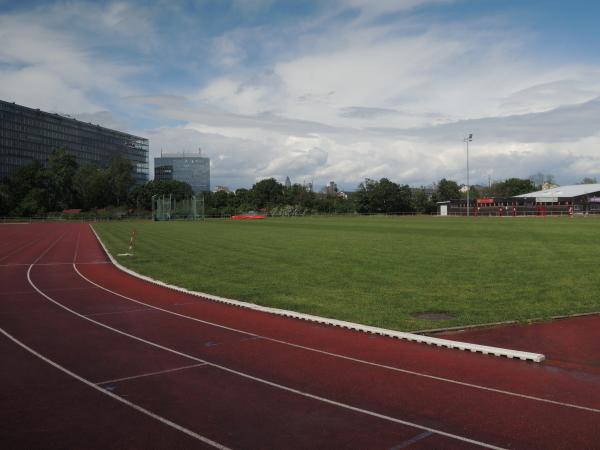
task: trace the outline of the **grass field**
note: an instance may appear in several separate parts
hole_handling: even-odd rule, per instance
[[[113,255],[126,251],[132,227],[137,229],[138,237],[135,257],[119,257],[121,263],[138,272],[186,288],[263,305],[405,331],[510,320],[521,320],[600,310],[600,220],[589,218],[495,218],[373,217],[312,218],[276,218],[259,221],[214,220],[191,222],[125,222],[99,223],[94,226]],[[438,312],[447,320],[431,320],[421,315]]]

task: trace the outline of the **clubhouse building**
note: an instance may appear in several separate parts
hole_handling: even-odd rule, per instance
[[[577,185],[562,186],[506,198],[500,198],[492,197],[471,199],[468,210],[471,215],[497,216],[548,215],[591,214],[600,214],[600,184],[581,184]],[[467,215],[467,202],[465,198],[446,202],[438,202],[438,214],[443,215]]]

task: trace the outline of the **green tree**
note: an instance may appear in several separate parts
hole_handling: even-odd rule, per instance
[[[414,195],[413,204],[416,211],[420,213],[427,214],[431,213],[436,212],[437,208],[436,202],[437,200],[437,194],[430,195],[423,189],[417,189]]]
[[[80,206],[86,210],[98,208],[103,208],[111,204],[113,196],[112,196],[110,180],[107,170],[93,165],[85,165],[78,168],[73,178],[73,187],[79,201]]]
[[[597,178],[595,177],[585,177],[577,184],[597,184]]]
[[[283,185],[275,180],[274,178],[267,178],[269,179],[264,179],[254,184],[251,190],[255,203],[258,208],[268,207],[280,204],[283,198]]]
[[[375,188],[377,181],[367,178],[366,178],[364,182],[360,183],[354,195],[355,202],[357,207],[357,211],[361,213],[367,213],[372,212],[372,208],[370,199],[372,195],[372,192]]]
[[[393,182],[386,178],[383,178],[378,181],[367,179],[359,185],[356,196],[357,211],[362,212],[389,213],[400,212],[408,212],[413,211],[411,200],[411,194],[410,189],[407,185],[401,186]]]
[[[8,208],[12,214],[19,215],[29,215],[27,216],[46,213],[48,205],[48,192],[47,188],[48,184],[47,173],[39,161],[35,160],[29,164],[20,167],[9,177],[7,185],[8,199]],[[30,194],[30,191],[35,191]]]
[[[121,202],[125,201],[130,190],[135,183],[132,173],[132,163],[127,159],[122,157],[118,157],[111,160],[108,170],[108,177],[111,188],[112,195],[117,206],[121,205]]]
[[[15,215],[27,217],[44,214],[47,212],[46,206],[47,202],[47,190],[43,188],[35,187],[27,191],[26,195],[18,203],[14,211]]]
[[[458,184],[454,181],[448,180],[444,178],[439,181],[437,188],[437,193],[438,201],[445,201],[454,200],[460,198],[460,190]]]
[[[73,179],[78,166],[74,155],[68,152],[67,148],[60,148],[53,151],[50,156],[47,169],[48,189],[48,206],[50,210],[63,210],[74,204],[74,197]]]
[[[510,178],[501,182],[495,182],[491,188],[492,195],[499,197],[511,197],[532,192],[536,190],[537,188],[531,179]]]
[[[0,186],[0,216],[7,216],[11,209],[11,199],[8,185],[3,183]]]
[[[177,201],[189,198],[193,195],[193,191],[190,185],[187,183],[175,180],[151,180],[142,185],[137,185],[132,188],[128,196],[128,203],[131,208],[136,208],[149,211],[152,207],[152,197],[155,195],[173,195],[175,200]],[[204,195],[200,193],[197,195]]]
[[[246,212],[256,208],[253,199],[251,191],[245,188],[240,188],[235,191],[236,206],[239,212]]]
[[[481,197],[481,193],[482,193],[478,188],[474,186],[470,186],[469,189],[469,197],[471,200]],[[461,196],[466,199],[467,195],[466,196],[466,192],[462,193],[461,191]]]

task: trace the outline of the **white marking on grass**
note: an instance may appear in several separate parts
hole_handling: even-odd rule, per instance
[[[578,409],[596,413],[600,413],[600,409],[593,408],[575,404],[553,400],[506,390],[461,381],[387,365],[364,360],[348,356],[297,344],[253,333],[219,324],[179,313],[131,298],[102,286],[87,278],[73,265],[74,268],[78,275],[88,282],[97,287],[126,300],[176,316],[211,326],[243,334],[268,341],[333,357],[407,374],[434,380],[458,385],[500,394],[566,407]]]
[[[461,441],[487,448],[496,449],[503,449],[496,446],[462,436],[446,432],[412,422],[399,419],[372,411],[364,409],[319,396],[251,375],[196,357],[128,333],[92,319],[66,306],[52,298],[39,289],[32,280],[30,274],[35,263],[28,268],[27,277],[29,283],[38,293],[51,302],[71,313],[83,319],[121,335],[125,336],[153,347],[190,359],[199,363],[204,363],[217,369],[279,389],[345,409],[399,424],[420,429]]]
[[[267,307],[225,298],[213,295],[189,290],[177,286],[171,285],[133,271],[121,265],[110,253],[91,225],[89,225],[111,262],[119,269],[131,275],[157,285],[170,289],[214,301],[276,315],[298,319],[342,328],[395,338],[430,345],[465,351],[476,352],[488,355],[499,356],[537,362],[542,362],[546,357],[542,354],[495,347],[461,342],[410,333],[402,332],[333,319],[324,318],[317,316],[285,310],[277,308]]]

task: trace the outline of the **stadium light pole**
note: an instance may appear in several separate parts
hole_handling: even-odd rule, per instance
[[[467,161],[467,216],[471,215],[470,214],[470,176],[469,171],[470,173],[469,166],[469,142],[471,142],[473,137],[473,134],[471,133],[462,140],[466,143]]]

